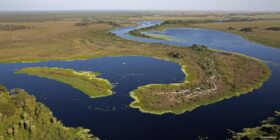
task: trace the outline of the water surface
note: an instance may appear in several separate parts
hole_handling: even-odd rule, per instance
[[[155,83],[173,83],[182,82],[185,76],[179,65],[173,62],[155,59],[148,57],[132,56],[130,57],[107,57],[87,60],[65,61],[54,61],[34,63],[22,63],[0,64],[0,83],[10,89],[15,88],[22,88],[37,98],[37,100],[48,106],[57,118],[61,120],[66,125],[76,127],[80,126],[91,129],[95,135],[104,139],[131,139],[131,136],[125,134],[129,131],[132,135],[135,131],[131,128],[135,128],[138,130],[144,130],[143,125],[151,125],[146,120],[149,115],[143,114],[137,110],[127,106],[134,100],[129,97],[129,92],[140,86]],[[102,98],[92,99],[78,90],[73,88],[70,86],[56,81],[34,76],[30,76],[23,74],[14,74],[15,71],[25,67],[55,67],[68,68],[80,71],[93,71],[102,73],[100,77],[107,79],[115,86],[113,89],[114,95]]]

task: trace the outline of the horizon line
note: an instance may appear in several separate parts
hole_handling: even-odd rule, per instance
[[[280,11],[280,10],[194,10],[170,9],[165,9],[167,10],[161,9],[49,9],[35,10],[30,9],[32,10],[0,10],[0,12],[92,12],[96,11],[100,12],[104,11],[111,11],[124,12],[128,11],[137,12],[223,12],[228,13],[232,12],[233,13],[279,13]]]

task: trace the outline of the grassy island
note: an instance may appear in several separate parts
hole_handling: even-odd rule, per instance
[[[173,40],[173,38],[167,35],[161,34],[144,34],[152,38],[160,39],[165,40]]]
[[[17,140],[74,140],[98,140],[98,138],[89,133],[90,130],[82,128],[76,128],[66,127],[58,120],[53,116],[51,111],[47,107],[40,103],[36,102],[36,98],[28,94],[21,89],[14,89],[9,91],[0,85],[0,140],[8,140],[12,139]]]
[[[158,26],[160,25],[156,25],[155,27],[154,26],[146,28],[143,28],[131,31],[128,33],[131,35],[144,38],[158,39],[167,40],[174,40],[174,38],[170,36],[162,34],[146,33],[144,33],[144,31],[148,31],[149,30]]]
[[[27,67],[29,68],[24,68],[17,71],[15,72],[18,74],[22,74],[24,73],[30,75],[38,76],[54,80],[70,85],[75,88],[80,90],[81,91],[92,98],[96,98],[101,97],[108,96],[112,95],[112,90],[111,92],[112,87],[109,81],[101,78],[97,78],[98,74],[100,73],[81,71],[76,71],[69,69],[58,68],[38,67]]]

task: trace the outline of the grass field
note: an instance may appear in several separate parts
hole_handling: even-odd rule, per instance
[[[71,69],[56,68],[40,67],[26,67],[15,72],[18,74],[25,74],[42,77],[54,80],[70,85],[75,88],[81,91],[92,98],[95,98],[108,96],[112,95],[112,87],[109,81],[101,78],[96,77],[100,74],[92,72],[75,71]]]

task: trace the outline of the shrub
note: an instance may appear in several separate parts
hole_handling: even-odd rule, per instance
[[[10,31],[21,30],[26,29],[30,29],[34,27],[22,25],[8,24],[3,24],[5,25],[0,25],[0,30]]]
[[[253,30],[253,28],[251,27],[246,27],[244,28],[243,28],[239,31],[246,32],[252,32]]]
[[[268,27],[270,28],[266,28],[266,30],[279,31],[280,31],[280,27]]]

